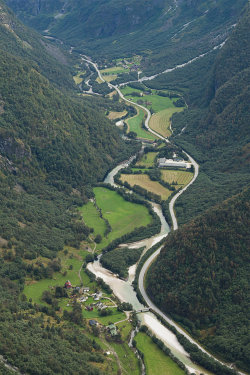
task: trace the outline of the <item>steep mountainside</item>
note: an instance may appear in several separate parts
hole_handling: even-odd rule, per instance
[[[249,105],[250,97],[249,93],[250,71],[249,63],[250,59],[250,41],[249,36],[250,18],[249,5],[244,16],[218,55],[212,68],[210,76],[204,89],[201,101],[210,103],[201,109],[191,102],[188,110],[173,117],[174,141],[181,145],[193,155],[200,164],[201,172],[197,182],[177,202],[177,214],[182,222],[199,213],[208,207],[238,192],[249,183]],[[185,129],[180,136],[176,135],[184,128]]]
[[[0,167],[2,209],[0,215],[1,238],[0,247],[4,246],[28,258],[34,258],[40,254],[53,257],[59,249],[62,249],[65,242],[78,246],[80,241],[89,231],[82,225],[77,225],[76,218],[72,218],[72,208],[83,203],[90,191],[89,185],[102,180],[108,169],[119,160],[124,160],[131,152],[131,147],[126,145],[121,139],[117,129],[99,112],[93,110],[78,98],[72,99],[61,93],[44,77],[36,63],[31,58],[34,52],[37,59],[40,45],[41,58],[46,64],[46,71],[54,77],[59,70],[50,64],[50,57],[47,58],[41,44],[35,47],[30,54],[26,53],[27,47],[23,40],[14,33],[14,28],[7,27],[6,20],[13,20],[11,26],[16,22],[21,29],[20,23],[5,9],[1,8],[2,14],[0,32]]]
[[[65,88],[70,89],[74,88],[72,77],[70,73],[70,55],[58,49],[55,45],[51,45],[46,39],[42,37],[34,31],[24,26],[6,6],[2,0],[0,0],[0,49],[10,53],[17,57],[18,56],[26,60],[30,60],[33,64],[36,63],[36,69],[45,76],[52,82],[61,88]]]
[[[249,285],[248,281],[249,269],[249,205],[250,191],[249,189],[240,194],[207,211],[205,215],[197,218],[169,236],[162,251],[156,261],[151,267],[148,273],[147,284],[147,290],[153,301],[167,313],[171,314],[198,337],[202,343],[229,361],[235,362],[239,366],[249,370],[249,303]]]
[[[237,0],[203,1],[191,0],[187,1],[177,0],[130,0],[125,3],[121,0],[97,0],[93,1],[87,0],[81,1],[69,0],[65,1],[39,0],[8,0],[7,4],[12,7],[22,20],[38,30],[43,31],[81,49],[96,58],[129,56],[134,53],[144,56],[144,69],[148,72],[160,71],[174,64],[182,62],[209,50],[224,41],[236,22],[243,7],[247,0]]]
[[[38,375],[86,375],[100,375],[108,371],[109,364],[103,355],[103,351],[90,334],[83,318],[81,304],[75,303],[64,315],[59,306],[59,299],[50,304],[44,303],[34,303],[22,293],[28,278],[34,283],[41,279],[52,279],[56,273],[65,278],[69,269],[68,261],[83,263],[83,255],[78,250],[82,241],[86,239],[90,232],[83,222],[77,208],[85,203],[92,194],[91,187],[96,181],[102,180],[107,170],[120,160],[125,160],[137,147],[125,144],[116,128],[104,117],[104,109],[94,110],[73,92],[74,85],[68,69],[46,53],[46,48],[51,48],[35,33],[24,27],[0,1],[0,200],[1,204],[0,217],[0,374],[18,373],[7,370],[3,365],[2,355],[12,366],[17,366],[19,373]],[[62,266],[62,257],[66,257],[66,265]],[[58,90],[58,86],[64,87],[66,91]]]

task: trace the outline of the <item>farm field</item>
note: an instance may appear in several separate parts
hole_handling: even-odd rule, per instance
[[[138,113],[137,115],[127,120],[128,130],[128,131],[132,131],[136,133],[139,138],[149,139],[153,140],[157,138],[157,137],[147,131],[141,127],[142,121],[144,117],[144,111],[141,109],[137,109]]]
[[[160,112],[153,114],[150,120],[149,125],[150,128],[165,137],[169,137],[171,135],[170,124],[170,120],[173,114],[177,112],[181,112],[184,108],[171,107],[160,111]]]
[[[127,112],[125,109],[123,112],[115,112],[111,111],[107,117],[111,120],[115,120],[123,117],[126,116]]]
[[[122,182],[128,182],[131,186],[138,185],[140,186],[148,191],[161,196],[161,198],[165,200],[170,196],[171,192],[166,188],[159,183],[160,182],[150,180],[149,176],[144,174],[122,174],[121,177]]]
[[[124,200],[117,192],[101,187],[97,187],[93,189],[96,199],[97,206],[102,210],[103,217],[107,219],[112,229],[108,236],[103,238],[100,244],[97,244],[97,249],[101,249],[108,245],[113,240],[133,231],[136,227],[147,226],[151,221],[151,216],[145,206],[129,202]]]
[[[139,332],[135,338],[137,348],[144,354],[144,358],[146,369],[147,375],[183,375],[186,373],[181,369],[179,368],[177,364],[160,349],[152,340],[146,333]]]
[[[186,185],[191,181],[193,177],[193,173],[191,172],[182,171],[178,170],[161,170],[162,179],[166,182],[172,184],[172,182],[177,182],[177,185],[180,186]]]
[[[80,208],[79,209],[80,212],[87,226],[94,229],[94,236],[98,235],[99,234],[103,237],[106,229],[106,225],[105,221],[101,218],[98,211],[93,202],[89,201],[89,202]]]
[[[142,159],[137,162],[136,165],[136,166],[140,166],[141,165],[147,167],[145,168],[152,167],[154,165],[154,161],[157,154],[157,152],[149,152],[145,154],[144,153]]]

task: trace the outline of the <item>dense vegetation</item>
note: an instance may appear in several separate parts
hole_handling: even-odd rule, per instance
[[[210,210],[204,215],[199,217],[172,234],[167,238],[164,248],[156,261],[152,266],[148,274],[147,289],[150,296],[163,310],[172,315],[194,334],[211,350],[215,351],[228,360],[243,368],[249,368],[249,347],[247,343],[249,327],[249,286],[248,282],[249,266],[248,240],[249,216],[249,189],[226,201],[222,204]]]
[[[106,268],[110,270],[114,273],[118,273],[121,278],[126,278],[128,275],[128,268],[132,265],[136,263],[138,261],[143,250],[143,248],[136,249],[122,248],[118,248],[106,253],[102,255],[101,260],[102,265]]]
[[[47,0],[41,1],[37,7],[37,0],[7,0],[7,4],[12,7],[23,21],[40,31],[49,30],[48,33],[61,39],[97,58],[113,58],[128,57],[128,54],[139,54],[143,56],[143,68],[149,72],[162,71],[169,67],[187,60],[209,50],[223,41],[231,31],[231,27],[237,20],[246,0],[221,0],[216,2],[204,0],[200,1],[192,0],[187,2],[170,0],[156,0],[152,1],[130,0],[126,2],[114,0],[103,1],[99,0],[92,1],[84,0],[57,1]]]

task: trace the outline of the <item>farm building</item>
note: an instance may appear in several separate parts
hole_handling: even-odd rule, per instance
[[[187,162],[186,162],[182,159],[177,160],[162,158],[157,159],[158,165],[159,168],[170,167],[181,168],[185,168],[187,169],[191,167],[191,164]]]
[[[68,280],[67,280],[64,285],[64,288],[69,289],[73,288],[72,287],[72,285],[70,281]]]

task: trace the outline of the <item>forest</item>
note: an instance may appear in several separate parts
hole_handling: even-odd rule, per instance
[[[249,269],[249,253],[248,249],[249,239],[249,198],[250,190],[246,189],[245,191],[236,196],[209,210],[202,216],[198,217],[167,237],[164,248],[157,259],[148,272],[147,285],[147,290],[153,301],[163,310],[184,326],[187,330],[198,338],[201,343],[227,360],[233,362],[241,368],[249,368],[249,287],[248,281]]]

